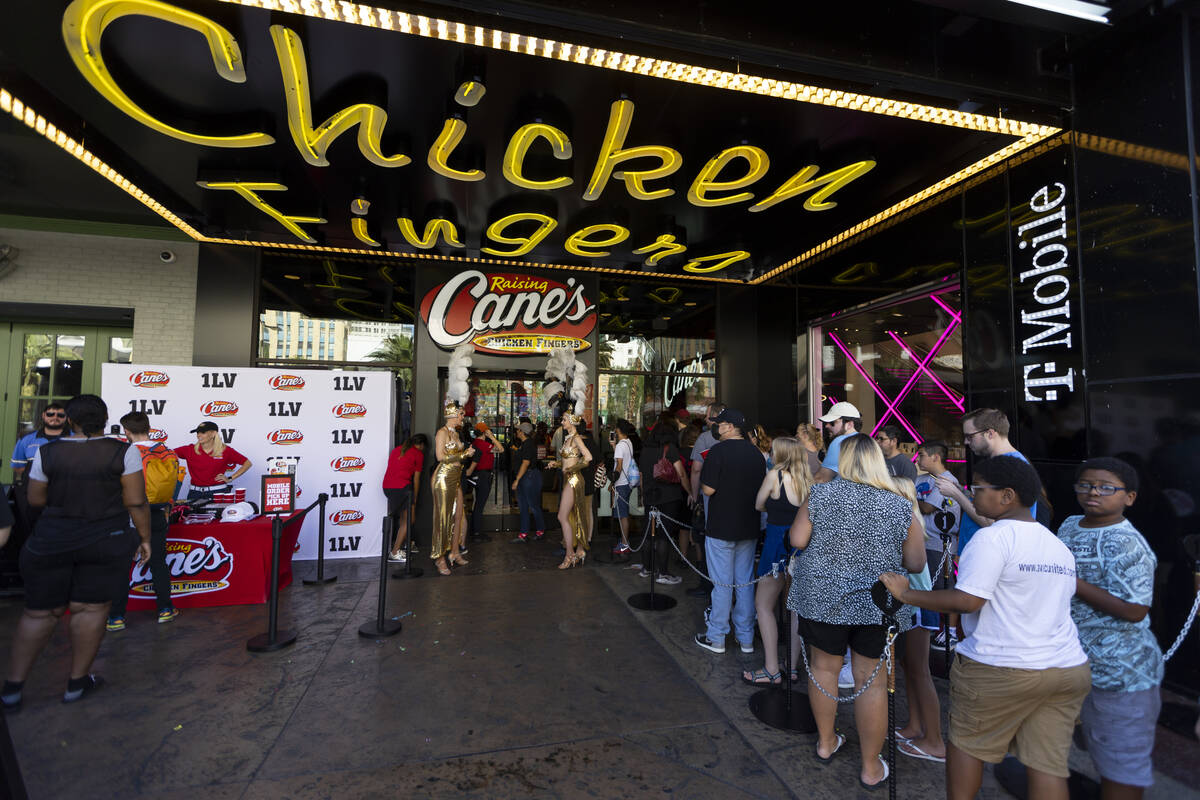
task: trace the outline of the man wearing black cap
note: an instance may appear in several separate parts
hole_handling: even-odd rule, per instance
[[[218,426],[210,421],[204,421],[192,430],[197,436],[197,443],[176,448],[174,452],[179,459],[186,462],[191,483],[188,500],[201,499],[210,499],[214,493],[226,491],[228,486],[238,477],[251,468],[252,462],[220,439]]]
[[[734,632],[743,653],[753,653],[755,616],[753,576],[755,547],[759,533],[760,514],[755,507],[756,496],[766,474],[766,464],[761,451],[743,437],[748,424],[741,412],[727,408],[715,418],[719,440],[710,450],[704,461],[700,479],[700,489],[709,499],[705,552],[710,580],[714,584],[711,595],[711,609],[706,630],[696,634],[694,641],[699,646],[716,653],[724,653],[726,635],[730,629],[731,611]]]

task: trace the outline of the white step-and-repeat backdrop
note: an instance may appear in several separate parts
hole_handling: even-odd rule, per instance
[[[310,505],[322,491],[330,495],[326,510],[326,558],[345,558],[378,555],[386,501],[381,485],[392,443],[394,383],[391,373],[249,368],[223,368],[104,364],[102,378],[102,396],[108,406],[111,426],[130,410],[142,411],[150,417],[151,437],[173,448],[196,443],[191,430],[205,420],[215,423],[224,442],[252,461],[252,468],[234,482],[257,507],[261,504],[261,477],[270,461],[281,457],[296,458],[297,509]],[[306,518],[295,559],[317,558],[318,516],[316,508]]]

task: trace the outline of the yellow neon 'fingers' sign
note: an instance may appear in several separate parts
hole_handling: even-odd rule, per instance
[[[437,243],[439,233],[448,245],[457,248],[465,248],[464,244],[460,239],[455,225],[449,220],[442,218],[430,219],[425,225],[423,237],[418,237],[412,220],[401,216],[397,221],[401,234],[409,244],[420,249],[432,249]]]
[[[381,139],[388,117],[387,112],[373,104],[361,103],[349,106],[331,116],[314,130],[306,59],[302,43],[295,32],[283,25],[271,25],[270,30],[280,69],[286,101],[289,128],[295,145],[306,162],[315,166],[329,166],[325,153],[337,138],[353,126],[358,125],[357,141],[360,152],[370,162],[383,167],[399,167],[410,163],[411,159],[406,155],[400,154],[385,156],[381,148]]]
[[[608,125],[593,174],[582,199],[591,201],[599,198],[608,182],[614,176],[624,181],[629,194],[636,199],[651,200],[671,196],[675,190],[666,188],[651,191],[646,189],[645,181],[668,177],[677,171],[683,163],[679,152],[669,147],[658,145],[645,145],[629,148],[622,148],[633,117],[634,104],[627,100],[619,100],[612,103]],[[625,170],[620,173],[614,173],[614,169],[620,164],[635,159],[649,157],[658,158],[661,162],[659,167],[647,170]]]
[[[847,165],[818,178],[814,178],[820,168],[814,164],[805,167],[785,182],[769,197],[749,208],[749,212],[759,212],[812,189],[819,189],[804,201],[803,207],[810,211],[822,211],[834,208],[837,204],[827,198],[842,187],[873,169],[877,162],[873,160],[866,160]]]
[[[569,160],[573,154],[572,144],[566,134],[556,127],[543,123],[530,123],[519,128],[510,140],[502,160],[502,173],[509,182],[520,187],[536,190],[552,190],[567,187],[573,183],[573,178],[565,176],[543,181],[538,181],[527,178],[523,175],[523,162],[532,143],[538,138],[544,138],[549,142],[554,158],[561,160]]]
[[[748,187],[760,179],[768,171],[770,164],[769,157],[765,151],[755,146],[744,145],[726,149],[712,158],[697,175],[688,192],[687,198],[689,203],[702,207],[717,207],[751,199],[755,196],[750,192],[741,192],[721,197],[707,197],[707,191],[731,191]],[[726,166],[736,158],[743,158],[748,164],[747,175],[730,181],[720,181],[714,180]]]
[[[272,217],[289,231],[306,243],[313,244],[317,242],[298,223],[315,224],[325,224],[327,220],[317,217],[307,217],[287,215],[265,202],[257,193],[261,191],[286,191],[287,187],[282,184],[270,182],[244,182],[240,181],[218,182],[198,181],[197,184],[203,188],[215,190],[233,191],[257,209]]]
[[[446,119],[442,130],[430,149],[427,158],[427,163],[431,170],[448,178],[470,182],[483,180],[486,176],[483,171],[476,169],[462,171],[451,168],[446,161],[464,136],[467,128],[466,122],[457,118]]]
[[[569,252],[586,257],[601,257],[610,255],[610,251],[604,250],[594,250],[586,248],[599,248],[611,246],[624,241],[629,237],[630,231],[625,227],[615,224],[604,223],[584,227],[570,235],[564,244],[564,248]],[[589,235],[611,230],[612,236],[601,240],[588,240]]]
[[[240,47],[231,32],[206,17],[154,0],[74,0],[63,13],[62,31],[66,48],[79,72],[103,97],[127,115],[153,130],[168,136],[197,145],[234,148],[254,147],[272,144],[275,140],[270,135],[260,132],[231,136],[208,136],[178,129],[149,114],[124,93],[108,70],[101,54],[101,39],[107,26],[121,17],[132,15],[146,16],[181,26],[202,34],[206,38],[216,71],[221,78],[234,83],[244,83],[246,79]]]
[[[752,256],[748,251],[739,250],[705,256],[696,257],[683,266],[683,271],[702,274],[716,272],[742,260],[747,260]],[[711,261],[717,261],[711,266],[701,267],[700,264]]]
[[[361,242],[372,247],[380,247],[381,243],[372,238],[368,231],[367,221],[364,217],[356,216],[351,221],[351,227],[353,235]]]
[[[489,247],[482,247],[481,252],[501,256],[519,256],[528,253],[542,241],[557,225],[557,221],[547,215],[531,212],[511,214],[497,220],[487,227],[486,236],[497,243],[517,245],[516,250],[504,251]],[[530,236],[514,237],[507,236],[505,231],[511,225],[524,221],[536,221],[540,225]]]
[[[645,264],[652,267],[657,265],[661,260],[671,255],[680,254],[687,250],[686,246],[677,242],[674,234],[663,234],[658,236],[654,242],[650,244],[632,251],[636,255],[651,253],[656,250],[661,250],[661,252],[654,253],[645,260]]]

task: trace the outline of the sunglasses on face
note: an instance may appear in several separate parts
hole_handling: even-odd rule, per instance
[[[1073,489],[1077,494],[1086,495],[1090,494],[1094,490],[1101,496],[1111,496],[1119,491],[1126,491],[1125,487],[1110,485],[1112,484],[1094,484],[1080,481],[1074,484]]]
[[[65,412],[47,411],[42,413],[47,417],[60,418],[65,419],[66,417]]]

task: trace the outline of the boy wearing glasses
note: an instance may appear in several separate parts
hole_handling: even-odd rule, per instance
[[[1084,515],[1067,518],[1057,535],[1071,549],[1076,561],[1077,589],[1071,610],[1084,649],[1091,661],[1093,686],[1080,712],[1089,752],[1102,779],[1102,795],[1107,798],[1140,798],[1153,781],[1151,756],[1157,720],[1161,706],[1160,687],[1163,675],[1162,653],[1150,628],[1149,613],[1157,559],[1145,540],[1123,514],[1135,502],[1139,476],[1129,464],[1116,458],[1096,458],[1083,463],[1077,472],[1074,490]]]

